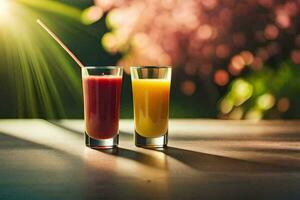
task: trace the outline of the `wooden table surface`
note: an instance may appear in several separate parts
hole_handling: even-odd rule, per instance
[[[300,121],[262,121],[258,122],[242,121],[192,120],[170,120],[169,147],[163,150],[149,150],[135,147],[133,143],[133,122],[129,120],[120,120],[120,144],[117,150],[97,151],[85,147],[83,137],[83,120],[73,120],[49,121],[36,119],[37,120],[0,120],[0,199],[125,199],[252,199],[295,199],[300,200]]]

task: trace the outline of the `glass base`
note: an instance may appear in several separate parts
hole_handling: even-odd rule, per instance
[[[168,140],[168,132],[164,135],[160,137],[152,138],[144,137],[140,135],[135,131],[135,144],[137,147],[148,148],[163,148],[167,146]]]
[[[112,138],[108,139],[95,139],[88,136],[86,132],[85,133],[85,142],[86,146],[95,149],[110,149],[118,146],[119,139],[119,135],[118,134]]]

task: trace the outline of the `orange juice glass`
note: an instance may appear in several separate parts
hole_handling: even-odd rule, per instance
[[[171,79],[171,67],[162,67],[147,66],[143,67],[131,67],[131,75],[133,95],[134,113],[135,137],[135,142],[136,146],[150,148],[155,148],[164,147],[167,145],[168,135],[169,107],[169,102]]]

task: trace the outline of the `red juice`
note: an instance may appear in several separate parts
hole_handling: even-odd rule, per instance
[[[90,76],[83,78],[84,109],[85,125],[87,134],[92,138],[97,139],[108,139],[114,137],[118,133],[119,121],[120,100],[122,81],[122,77],[118,76],[111,76]]]

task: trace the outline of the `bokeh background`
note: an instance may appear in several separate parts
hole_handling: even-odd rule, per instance
[[[124,78],[121,111],[121,118],[133,118],[129,66],[150,65],[171,65],[173,69],[170,117],[185,118],[259,119],[291,119],[300,117],[300,38],[300,0],[142,0],[0,0],[0,118],[83,118],[83,113],[80,69],[68,56],[36,23],[37,18],[42,19],[72,50],[85,65],[120,65],[125,67],[126,74]]]

